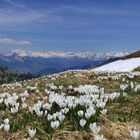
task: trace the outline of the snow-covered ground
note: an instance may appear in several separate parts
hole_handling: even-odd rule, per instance
[[[140,66],[140,57],[138,58],[133,58],[124,60],[120,60],[110,63],[94,69],[92,70],[94,71],[109,72],[127,72],[131,71]]]

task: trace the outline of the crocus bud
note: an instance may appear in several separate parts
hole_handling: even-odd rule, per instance
[[[79,122],[81,127],[84,127],[86,123],[86,120],[82,119],[81,118],[80,122]]]
[[[28,131],[30,138],[33,138],[34,137],[36,133],[36,129],[29,128]]]
[[[9,132],[10,128],[10,125],[9,124],[5,124],[4,126],[4,130],[5,132]]]
[[[9,124],[9,119],[7,118],[5,119],[4,120],[4,124]]]

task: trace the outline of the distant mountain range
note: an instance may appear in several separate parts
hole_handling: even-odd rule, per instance
[[[11,50],[6,54],[3,55],[8,56],[10,56],[14,54],[15,54],[21,57],[35,57],[50,58],[55,57],[66,58],[70,58],[75,57],[82,58],[101,59],[113,57],[121,57],[129,54],[131,53],[119,51],[113,52],[100,53],[96,52],[74,52],[70,51],[66,52],[62,51],[41,51],[43,52],[39,51],[41,52],[37,51],[28,51],[21,49],[13,49]]]
[[[5,66],[6,66],[11,69],[18,70],[16,71],[28,73],[29,72],[35,74],[44,75],[51,74],[67,70],[72,69],[85,69],[99,66],[107,62],[107,63],[111,61],[117,60],[124,56],[128,55],[130,53],[118,52],[101,53],[89,52],[59,52],[53,51],[41,52],[29,51],[18,49],[13,49],[15,50],[11,50],[9,53],[3,54],[1,52],[0,57],[0,65]]]

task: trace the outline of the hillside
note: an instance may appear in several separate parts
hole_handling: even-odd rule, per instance
[[[102,66],[96,67],[98,68],[93,69],[93,71],[97,71],[104,72],[104,71],[109,72],[126,72],[133,71],[135,69],[137,70],[139,66],[140,68],[140,51],[137,51],[135,52],[120,58],[118,59],[119,60],[115,59],[105,62]]]
[[[17,139],[21,139],[49,140],[70,140],[94,140],[96,136],[102,140],[132,140],[131,134],[136,131],[140,130],[140,83],[140,73],[136,72],[120,73],[100,73],[88,71],[86,70],[82,71],[78,70],[79,71],[69,71],[53,75],[46,76],[25,81],[19,83],[7,84],[0,86],[0,115],[1,117],[0,122],[1,126],[0,135],[0,139],[7,139],[12,140]],[[5,126],[10,126],[10,129],[5,129],[4,125]],[[7,118],[9,120],[3,120]]]
[[[140,66],[140,57],[136,58],[133,58],[121,60],[118,60],[108,64],[106,64],[97,68],[93,69],[94,72],[94,70],[96,71],[100,71],[105,72],[103,71],[110,72],[127,72],[132,71],[138,67]]]
[[[138,67],[133,70],[135,71],[140,71],[140,67]]]
[[[124,59],[135,58],[140,57],[140,50],[138,51],[137,51],[128,55],[127,55],[121,58]]]

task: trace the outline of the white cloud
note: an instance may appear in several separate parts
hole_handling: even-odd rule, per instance
[[[48,12],[50,11],[40,10],[22,10],[24,9],[20,10],[12,10],[0,9],[0,26],[1,24],[0,28],[4,26],[5,27],[13,27],[13,25],[25,25],[23,26],[28,25],[32,24],[35,25],[37,24],[40,25],[40,23],[61,23],[62,21],[62,16],[57,15],[53,13]]]
[[[7,2],[17,7],[22,8],[27,8],[25,6],[12,1],[13,0],[4,0]]]
[[[16,40],[9,38],[0,38],[0,45],[28,45],[32,44],[30,41],[26,40]]]

